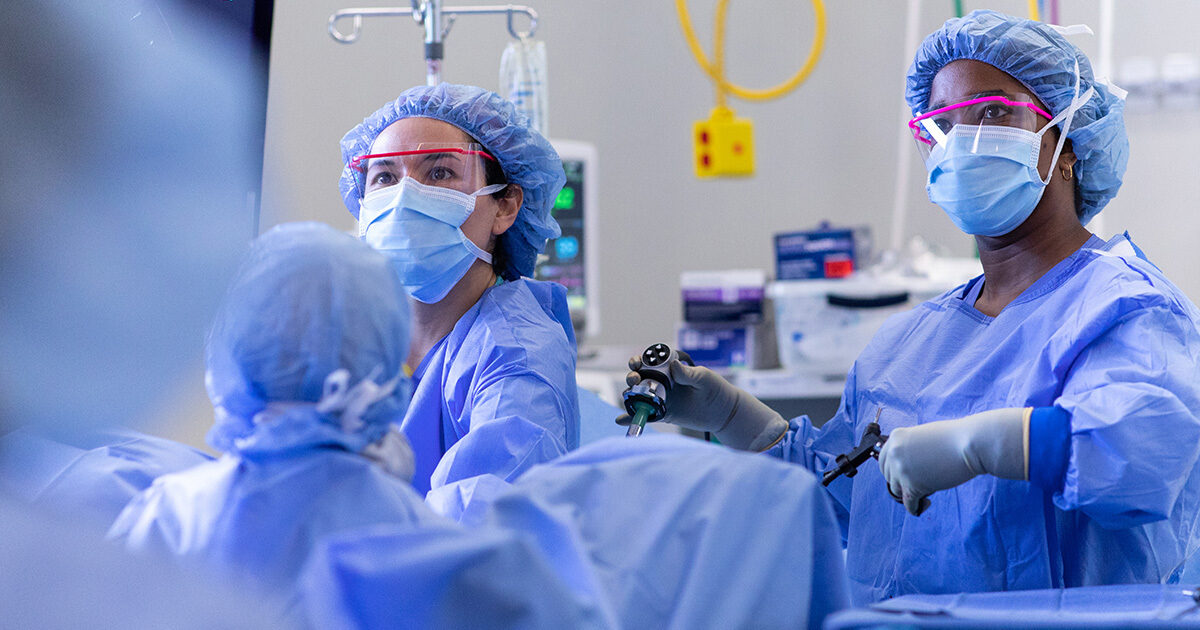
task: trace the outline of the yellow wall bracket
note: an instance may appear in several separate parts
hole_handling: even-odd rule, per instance
[[[754,172],[753,124],[749,119],[736,117],[731,109],[719,106],[713,109],[709,119],[694,122],[695,170],[697,177],[704,178],[720,176],[751,176]]]
[[[717,105],[708,119],[694,122],[695,171],[699,178],[754,175],[753,139],[752,122],[748,119],[735,117],[734,112],[727,107],[728,97],[732,95],[746,100],[763,101],[777,98],[793,90],[807,78],[815,66],[823,48],[825,35],[825,14],[823,0],[811,0],[814,11],[814,39],[807,59],[801,69],[787,81],[768,89],[749,89],[729,82],[724,75],[725,20],[730,0],[717,0],[715,12],[713,60],[710,62],[694,32],[685,0],[674,0],[685,39],[698,64],[715,85]]]

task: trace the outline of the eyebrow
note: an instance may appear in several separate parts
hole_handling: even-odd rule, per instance
[[[1010,96],[1010,94],[1002,90],[988,90],[990,91],[979,92],[961,99],[959,101],[963,101],[990,96]],[[943,101],[932,105],[927,108],[927,111],[933,111],[946,106],[946,103]]]
[[[453,159],[461,164],[463,159],[453,152],[445,152],[432,153],[422,156],[421,163],[424,163],[439,160],[446,158]]]

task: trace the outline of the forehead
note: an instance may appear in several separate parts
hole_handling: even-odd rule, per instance
[[[927,111],[942,105],[956,102],[973,95],[989,92],[999,91],[1011,94],[1022,94],[1030,96],[1036,105],[1049,111],[1037,97],[1017,79],[989,64],[969,59],[958,59],[944,66],[935,76],[931,84]]]
[[[475,142],[470,136],[453,125],[433,118],[411,117],[396,121],[384,129],[371,145],[370,153],[378,153],[387,152],[396,147],[425,143],[454,143]]]

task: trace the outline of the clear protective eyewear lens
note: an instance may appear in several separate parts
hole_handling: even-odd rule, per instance
[[[364,196],[396,185],[407,176],[422,184],[446,188],[469,194],[473,193],[486,185],[486,161],[497,161],[477,143],[423,143],[389,148],[390,150],[355,157],[350,165],[364,174],[365,189]]]
[[[914,117],[908,124],[916,145],[923,159],[927,159],[934,147],[946,141],[947,136],[956,125],[965,125],[973,127],[994,126],[1005,126],[1037,133],[1053,117],[1034,102],[1032,97],[1026,94],[990,94],[969,96],[950,104],[939,104],[929,112]]]

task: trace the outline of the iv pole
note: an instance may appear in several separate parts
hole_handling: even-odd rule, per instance
[[[535,33],[538,25],[538,13],[530,7],[521,5],[464,6],[443,6],[442,0],[412,0],[411,8],[392,7],[388,8],[350,8],[338,10],[331,15],[328,21],[328,33],[338,42],[347,44],[355,42],[360,37],[363,17],[387,17],[410,16],[425,29],[425,52],[427,85],[433,86],[441,83],[441,68],[443,56],[443,42],[458,15],[507,14],[507,29],[514,38],[522,40],[532,37]],[[524,14],[531,20],[527,31],[518,31],[514,24],[514,14]],[[352,18],[352,31],[347,34],[340,31],[337,26],[338,20]]]

